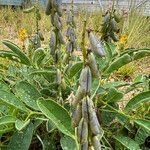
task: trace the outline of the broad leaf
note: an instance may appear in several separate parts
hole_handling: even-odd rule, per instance
[[[82,68],[83,64],[82,62],[76,62],[69,70],[69,77],[71,78],[77,74]]]
[[[17,84],[16,85],[15,90],[16,88],[16,92],[18,96],[18,98],[19,96],[21,100],[27,105],[32,108],[36,110],[40,110],[39,109],[36,102],[37,100],[41,95],[37,89],[32,85],[27,82],[23,81],[22,81]]]
[[[0,90],[9,91],[10,91],[10,89],[8,85],[2,81],[0,81]]]
[[[119,142],[126,148],[130,150],[140,150],[140,148],[138,144],[139,143],[137,143],[132,139],[128,137],[122,135],[118,135],[118,136],[113,137]]]
[[[144,50],[136,52],[135,52],[133,56],[134,60],[141,59],[142,58],[150,55],[150,50]]]
[[[121,67],[131,62],[132,61],[132,57],[131,59],[130,55],[126,54],[114,60],[106,70],[105,73],[109,74],[116,70],[117,70]]]
[[[34,128],[32,123],[30,123],[24,130],[15,132],[12,137],[8,145],[7,150],[28,150],[31,143],[32,138],[33,134],[33,132]]]
[[[150,101],[150,91],[145,91],[147,92],[143,92],[137,95],[130,100],[127,104],[125,108],[125,111],[129,111],[133,109],[138,107],[141,103],[145,102]]]
[[[30,119],[26,121],[22,121],[18,119],[17,119],[15,123],[15,125],[16,129],[20,131],[21,130],[25,128],[30,122]]]
[[[106,98],[106,101],[111,103],[116,102],[123,98],[123,93],[114,88],[110,88],[108,92],[108,94]]]
[[[14,94],[6,92],[7,91],[0,90],[0,100],[1,100],[6,103],[19,109],[26,112],[29,112],[29,108],[28,110],[25,105],[24,105],[22,101],[20,101],[17,97],[16,98]]]
[[[73,129],[71,125],[71,119],[66,109],[65,109],[57,103],[52,100],[45,100],[41,99],[43,100],[38,100],[37,102],[40,109],[43,113],[45,115],[50,119],[61,132],[71,137],[74,137],[74,133]]]
[[[150,132],[150,121],[148,120],[137,119],[136,121],[135,119],[135,123],[136,123],[140,126],[144,128],[148,131]]]
[[[14,116],[4,116],[0,117],[0,125],[4,125],[12,123],[15,123],[16,119]]]
[[[60,141],[62,149],[65,150],[76,150],[76,145],[75,140],[71,138],[68,136],[63,136]]]
[[[31,65],[30,62],[29,58],[25,55],[19,47],[13,43],[7,40],[4,40],[2,41],[4,45],[5,45],[10,49],[16,54],[17,54],[17,55],[20,59],[22,62],[23,63],[27,65]]]

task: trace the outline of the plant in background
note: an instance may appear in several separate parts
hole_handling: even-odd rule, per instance
[[[27,30],[24,28],[22,29],[21,30],[19,34],[19,38],[22,45],[21,44],[23,51],[25,48],[25,42],[28,38]]]

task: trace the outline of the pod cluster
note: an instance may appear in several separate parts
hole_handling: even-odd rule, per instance
[[[95,110],[93,102],[90,98],[90,93],[92,85],[92,79],[94,75],[98,75],[98,71],[97,64],[95,64],[96,61],[94,56],[93,53],[89,53],[87,58],[87,62],[84,68],[82,69],[79,80],[79,85],[77,91],[75,95],[74,101],[72,103],[73,108],[72,119],[72,125],[77,128],[77,138],[80,148],[80,150],[87,150],[91,147],[95,148],[93,149],[96,150],[101,150],[101,144],[99,138],[102,133],[102,130],[99,123],[98,118],[96,114],[96,110]],[[93,63],[94,61],[94,65]]]
[[[61,18],[62,14],[61,1],[59,0],[48,0],[45,12],[47,16],[48,15],[51,15],[51,22],[53,26],[53,28],[51,32],[50,40],[49,44],[50,48],[50,53],[53,57],[56,63],[58,63],[60,56],[60,48],[61,44],[65,44],[65,43],[62,33],[62,25]]]
[[[109,12],[111,11],[107,11],[103,17],[103,21],[101,30],[102,34],[102,40],[106,41],[110,41],[113,40],[115,42],[119,41],[119,37],[118,37],[117,33],[119,33],[119,29],[117,23],[119,23],[121,19],[120,15],[114,10],[115,11]]]

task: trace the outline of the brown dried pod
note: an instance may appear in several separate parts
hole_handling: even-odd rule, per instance
[[[88,96],[82,99],[82,117],[88,122],[89,115],[88,114],[88,101],[89,97]]]

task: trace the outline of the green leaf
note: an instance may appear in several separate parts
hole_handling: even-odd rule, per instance
[[[140,145],[145,143],[145,139],[150,135],[150,131],[149,133],[146,129],[142,128],[139,128],[135,136],[135,140],[138,144],[139,142],[139,146]]]
[[[119,136],[114,136],[115,139],[119,142],[126,148],[130,150],[140,150],[140,148],[138,144],[139,143],[137,143],[132,139],[128,137],[121,135],[117,135]]]
[[[150,100],[150,91],[145,91],[147,92],[143,92],[137,95],[130,100],[127,104],[124,110],[126,111],[126,112],[138,107],[141,103],[146,102]]]
[[[30,122],[30,119],[26,121],[22,121],[18,119],[17,119],[15,123],[15,125],[16,129],[20,131],[21,130],[25,128]]]
[[[132,61],[132,57],[131,59],[130,55],[126,54],[114,60],[106,70],[105,73],[109,74],[116,70],[117,70],[121,67],[131,62]]]
[[[148,131],[150,132],[150,121],[148,120],[137,119],[136,118],[135,123],[144,128]]]
[[[16,55],[20,58],[21,62],[27,65],[31,65],[29,58],[25,55],[19,47],[13,43],[7,40],[4,40],[2,41],[4,45],[5,45],[10,49],[16,54],[18,54]]]
[[[23,63],[18,56],[19,55],[17,55],[14,53],[10,51],[8,51],[0,50],[0,57],[8,59],[16,62]]]
[[[83,64],[83,62],[79,61],[80,62],[76,62],[69,70],[69,77],[71,78],[77,74],[82,68]]]
[[[75,140],[68,136],[63,136],[60,141],[62,149],[65,150],[76,150],[76,145]]]
[[[2,81],[0,81],[0,90],[9,91],[10,91],[10,89],[8,85]]]
[[[112,102],[116,102],[123,98],[123,93],[119,91],[115,88],[110,88],[108,92],[108,94],[106,98],[107,102],[114,103]]]
[[[6,92],[7,91],[0,90],[0,100],[1,100],[6,103],[19,109],[26,112],[29,112],[29,108],[28,110],[25,105],[24,105],[22,101],[20,101],[17,97],[16,98],[14,94]]]
[[[71,119],[66,109],[65,109],[60,105],[54,101],[52,100],[45,100],[41,99],[43,100],[38,100],[37,102],[40,109],[46,117],[50,119],[61,132],[69,136],[74,138],[74,133],[73,129],[71,125]]]
[[[54,123],[52,121],[48,120],[46,123],[46,128],[48,133],[49,131],[49,133],[56,129],[56,127]]]
[[[142,58],[150,55],[150,50],[140,50],[142,51],[135,52],[133,56],[134,60],[141,59]]]
[[[12,137],[8,145],[7,150],[28,150],[32,139],[33,133],[34,128],[32,123],[30,123],[25,129],[20,132],[20,131],[15,132]]]
[[[39,48],[35,50],[33,56],[33,63],[35,63],[38,67],[42,62],[42,61],[45,57],[46,56],[45,51],[43,48]]]
[[[4,116],[0,117],[0,125],[4,125],[12,123],[15,123],[16,119],[14,116]]]
[[[40,110],[39,109],[36,102],[39,97],[41,97],[41,95],[37,89],[32,85],[27,82],[23,81],[19,82],[18,85],[17,83],[15,87],[17,96],[20,97],[21,100],[27,105],[32,108],[36,110]]]

